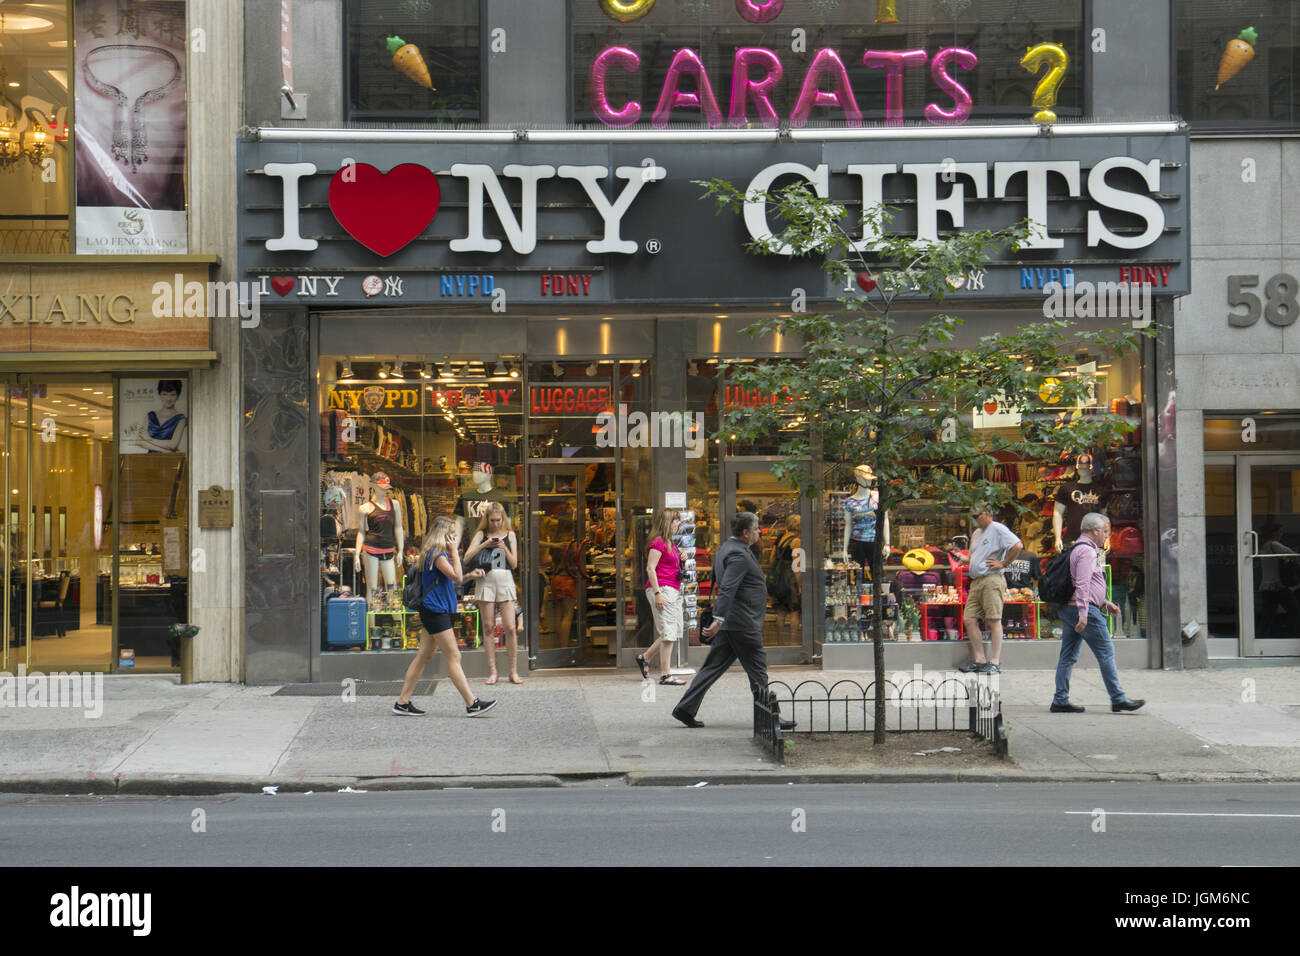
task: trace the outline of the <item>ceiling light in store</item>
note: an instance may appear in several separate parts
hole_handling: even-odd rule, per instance
[[[694,377],[698,375],[698,367],[696,362],[692,360],[687,365],[687,372],[688,376]]]
[[[593,362],[587,366],[585,372],[588,377],[595,377],[598,373],[598,367],[597,363]]]
[[[642,364],[639,362],[633,365],[631,373],[632,377],[639,377],[642,373]]]
[[[11,13],[6,15],[4,27],[4,32],[11,35],[16,34],[42,31],[50,28],[54,25],[53,21],[32,15]]]
[[[553,361],[551,367],[553,373],[557,378],[563,376],[563,371],[561,367],[557,361]]]
[[[518,379],[520,376],[520,372],[517,366],[511,365],[509,368],[509,376],[513,379]]]
[[[403,362],[399,359],[394,362],[393,377],[399,380],[404,380],[403,369]]]
[[[385,363],[381,363],[381,365],[377,374],[380,379],[386,379],[389,377],[387,365]]]
[[[438,374],[438,378],[443,380],[450,379],[452,376],[451,365],[449,357],[444,357],[443,363],[441,365]]]
[[[427,379],[431,379],[433,375],[431,363],[425,362],[420,369],[419,373],[421,378]]]
[[[498,359],[493,370],[493,375],[501,377],[509,375],[508,374],[507,370],[502,360]]]
[[[352,367],[349,360],[345,359],[342,363],[342,368],[340,374],[340,379],[350,379],[355,377]]]

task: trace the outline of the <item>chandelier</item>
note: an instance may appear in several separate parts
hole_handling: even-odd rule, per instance
[[[7,72],[2,62],[0,62],[0,104],[3,108],[3,113],[0,117],[0,170],[9,170],[21,157],[21,145],[18,133],[15,132],[16,119],[11,116],[4,91],[8,89],[7,82]],[[0,42],[3,42],[4,26],[4,13],[0,11]]]
[[[18,125],[22,115],[21,110],[17,117],[12,116],[4,92],[8,89],[7,72],[2,62],[0,62],[0,142],[0,171],[9,171],[25,156],[34,168],[40,168],[45,159],[53,154],[53,137],[42,122],[32,117],[30,122]],[[0,39],[5,33],[4,13],[0,11]]]

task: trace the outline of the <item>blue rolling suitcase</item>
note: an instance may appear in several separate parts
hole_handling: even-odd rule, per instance
[[[327,601],[327,618],[326,641],[328,646],[333,649],[356,647],[364,649],[366,636],[366,599],[359,597],[333,598]]]

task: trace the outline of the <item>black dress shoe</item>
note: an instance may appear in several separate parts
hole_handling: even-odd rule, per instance
[[[1136,711],[1144,706],[1146,700],[1135,700],[1129,699],[1118,702],[1112,702],[1111,707],[1112,712],[1129,712]]]
[[[1055,713],[1081,713],[1085,712],[1085,707],[1079,705],[1075,705],[1071,703],[1061,704],[1053,703],[1050,708],[1050,712]]]
[[[689,715],[674,708],[672,712],[672,716],[689,728],[699,728],[705,726],[704,723]]]
[[[780,719],[779,723],[780,725],[780,729],[784,731],[793,731],[796,727],[796,721],[792,719],[789,720],[785,719]]]

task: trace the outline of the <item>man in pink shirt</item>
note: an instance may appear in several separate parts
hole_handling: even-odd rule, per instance
[[[1059,611],[1064,630],[1056,674],[1055,693],[1050,709],[1054,713],[1082,713],[1086,708],[1069,702],[1069,684],[1073,668],[1079,657],[1082,642],[1087,642],[1098,662],[1103,680],[1110,697],[1112,712],[1137,711],[1146,701],[1128,699],[1119,683],[1113,646],[1104,613],[1117,614],[1119,607],[1106,599],[1103,548],[1110,534],[1110,520],[1103,514],[1094,512],[1086,515],[1081,521],[1079,537],[1072,546],[1069,561],[1074,591],[1071,603],[1062,606]]]

